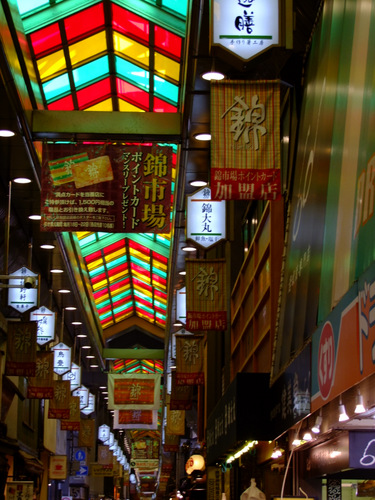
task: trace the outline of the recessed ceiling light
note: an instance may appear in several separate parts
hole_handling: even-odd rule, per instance
[[[88,336],[85,334],[78,334],[77,337],[80,338],[85,338]]]
[[[206,81],[217,80],[221,80],[225,78],[225,76],[223,73],[216,71],[209,71],[201,75],[203,79],[208,80]]]
[[[95,359],[95,356],[93,355],[87,355],[86,358],[89,359]]]
[[[81,349],[91,349],[91,346],[89,345],[85,345],[81,346]]]
[[[27,184],[32,182],[32,180],[28,178],[24,177],[21,177],[13,179],[13,182],[17,184]]]
[[[175,327],[179,327],[183,326],[181,322],[177,321],[172,325]]]
[[[50,272],[53,273],[57,274],[65,272],[64,271],[63,269],[55,268],[53,269],[51,269]]]
[[[28,218],[31,220],[41,220],[41,215],[35,214],[34,215],[30,215]]]
[[[0,137],[4,137],[4,138],[8,137],[12,137],[15,136],[15,132],[9,129],[0,129]]]
[[[73,311],[78,309],[74,306],[68,306],[63,309],[71,311]]]
[[[202,180],[192,180],[194,181],[190,181],[189,184],[194,187],[202,187],[207,186],[208,183],[206,181]]]
[[[209,133],[199,133],[194,135],[194,138],[199,141],[210,141],[211,139],[211,134]]]
[[[40,248],[43,249],[50,250],[55,248],[55,246],[51,244],[44,244],[40,245]]]
[[[72,325],[82,325],[82,322],[80,321],[74,321],[73,320]]]
[[[189,245],[182,247],[182,250],[186,252],[193,252],[197,250],[196,248],[190,245]]]
[[[105,386],[99,386],[99,389],[104,390],[102,389],[107,389],[107,387]]]
[[[100,366],[97,364],[92,364],[91,363],[90,368],[97,368]]]
[[[70,292],[70,290],[66,289],[62,289],[58,290],[59,293],[64,294],[69,294]]]
[[[185,270],[181,270],[181,272],[180,270],[178,274],[182,276],[185,276],[186,275],[186,271]]]

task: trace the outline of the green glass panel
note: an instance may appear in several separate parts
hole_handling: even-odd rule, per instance
[[[111,269],[118,266],[122,265],[122,264],[127,262],[127,258],[128,257],[124,256],[123,257],[116,259],[110,262],[106,262],[106,265],[108,269]]]
[[[127,81],[135,84],[149,91],[149,72],[136,65],[129,62],[119,57],[115,57],[116,71],[117,75]]]
[[[109,67],[108,56],[105,56],[82,66],[73,70],[73,76],[75,84],[77,88],[82,87],[86,85],[102,78],[109,75]]]
[[[47,102],[54,100],[61,96],[65,94],[70,93],[70,88],[69,79],[67,73],[53,79],[42,85],[45,96]]]
[[[163,9],[165,7],[179,14],[184,17],[186,17],[187,9],[187,4],[188,0],[177,0],[179,1],[173,0],[163,0],[162,5]]]
[[[154,93],[167,101],[171,102],[176,105],[178,104],[178,96],[179,90],[178,86],[168,82],[165,80],[155,75],[154,82]]]
[[[105,272],[105,270],[104,266],[99,266],[99,267],[89,272],[90,278],[92,279],[96,276]]]
[[[92,242],[93,244],[96,240],[96,235],[94,232],[86,237],[79,240],[79,246],[82,248],[91,244]]]

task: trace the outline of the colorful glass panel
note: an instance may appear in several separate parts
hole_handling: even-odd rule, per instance
[[[117,92],[120,97],[125,99],[131,103],[142,108],[147,111],[149,110],[149,94],[145,91],[117,77],[116,82],[117,88]]]
[[[177,107],[170,104],[156,97],[154,97],[154,102],[153,111],[161,113],[164,112],[174,113],[177,112]]]
[[[39,72],[40,78],[42,82],[59,73],[66,69],[66,62],[63,50],[58,50],[60,51],[55,52],[37,60],[37,67]]]
[[[71,63],[73,67],[80,63],[94,57],[101,53],[105,52],[107,48],[106,37],[105,31],[103,31],[76,43],[69,46],[69,52]]]
[[[107,99],[99,103],[84,109],[86,111],[113,111],[113,103],[111,98],[109,99]]]
[[[118,76],[119,76],[125,80],[130,82],[143,88],[149,91],[149,72],[136,65],[129,62],[117,56],[115,56],[116,71]]]
[[[154,81],[154,92],[161,98],[173,103],[173,104],[177,105],[178,99],[179,90],[177,86],[169,82],[162,78],[155,76]]]
[[[54,23],[30,35],[30,38],[34,53],[36,57],[40,56],[40,55],[53,49],[57,50],[56,49],[62,46],[62,42],[58,23]]]
[[[105,76],[109,76],[109,66],[108,55],[96,60],[82,66],[73,70],[73,74],[74,82],[77,88],[82,87],[99,79]]]
[[[66,36],[69,41],[79,38],[105,26],[105,22],[103,4],[99,3],[67,18],[64,21]]]
[[[148,21],[133,13],[114,4],[112,4],[112,20],[113,28],[117,31],[124,34],[148,43],[149,39],[149,23]]]
[[[156,52],[154,61],[155,71],[161,75],[174,80],[177,84],[180,77],[180,64],[165,56]]]
[[[36,9],[49,4],[49,0],[17,0],[18,8],[21,15],[23,15],[32,11]]]
[[[48,104],[48,109],[51,110],[62,110],[69,111],[74,110],[74,105],[72,95],[69,95],[52,103]]]
[[[173,57],[179,61],[181,57],[182,43],[182,39],[178,36],[167,30],[157,25],[156,25],[154,30],[155,46],[157,50],[164,52],[164,53]]]
[[[79,109],[83,109],[92,104],[96,101],[104,99],[111,95],[111,84],[109,78],[104,79],[92,85],[81,90],[77,91],[77,97]]]
[[[64,74],[47,82],[42,85],[43,91],[47,102],[54,100],[61,97],[65,94],[69,93],[71,89],[70,86],[69,78],[67,74]]]

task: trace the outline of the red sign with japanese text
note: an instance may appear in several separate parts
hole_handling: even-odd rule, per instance
[[[41,231],[87,231],[154,233],[170,233],[170,227],[172,166],[174,161],[171,147],[161,146],[98,144],[91,143],[82,145],[70,144],[61,145],[49,144],[43,146],[42,188],[41,201]]]
[[[211,82],[211,200],[249,200],[254,199],[275,200],[281,198],[280,153],[280,90],[278,81],[215,81]]]
[[[226,265],[224,259],[185,259],[186,281],[186,328],[190,331],[226,330],[227,325],[226,284]]]

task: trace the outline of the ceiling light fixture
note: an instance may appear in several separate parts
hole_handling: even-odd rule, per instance
[[[82,322],[80,321],[74,321],[70,324],[75,325],[82,325]]]
[[[66,289],[62,289],[58,290],[58,293],[65,294],[69,294],[70,292],[70,290]]]
[[[308,429],[304,432],[303,437],[303,441],[310,441],[312,440],[312,436],[309,430]]]
[[[175,327],[182,327],[183,325],[180,321],[176,321],[173,325]]]
[[[365,413],[366,409],[364,406],[363,397],[360,392],[359,390],[358,390],[356,398],[356,406],[354,412],[357,414]]]
[[[74,306],[69,306],[65,307],[65,310],[73,311],[78,309]]]
[[[225,74],[221,73],[223,72],[215,71],[209,71],[204,73],[200,76],[205,80],[210,81],[215,80],[217,81],[222,80],[225,78]]]
[[[184,276],[186,275],[186,271],[184,270],[182,270],[178,272],[179,275]]]
[[[15,132],[9,129],[0,129],[0,137],[7,138],[7,137],[11,137],[15,136]]]
[[[349,420],[349,418],[346,412],[345,406],[342,402],[342,399],[340,395],[339,406],[339,421],[341,422]]]
[[[63,269],[55,268],[53,269],[51,269],[50,272],[54,274],[59,274],[64,272]]]
[[[89,345],[85,345],[81,346],[81,349],[91,349],[91,346]]]
[[[319,434],[320,432],[322,421],[322,416],[319,414],[316,418],[315,422],[311,430],[314,434]]]
[[[210,141],[211,139],[211,134],[209,133],[199,133],[194,135],[194,138],[199,141]]]
[[[181,248],[181,249],[186,252],[193,252],[197,250],[196,247],[189,245],[187,245]]]
[[[197,180],[190,181],[189,184],[194,187],[202,187],[207,186],[208,182],[206,181],[197,179]]]
[[[301,439],[299,438],[298,431],[295,431],[294,438],[292,442],[292,446],[299,446],[301,443]]]
[[[32,220],[36,221],[41,220],[41,215],[35,214],[33,214],[28,217],[31,221]]]
[[[28,178],[24,177],[19,177],[14,179],[13,178],[13,182],[17,184],[28,184],[32,182],[32,180]]]
[[[40,245],[41,250],[42,249],[51,250],[55,248],[55,245],[49,244],[44,244]]]

